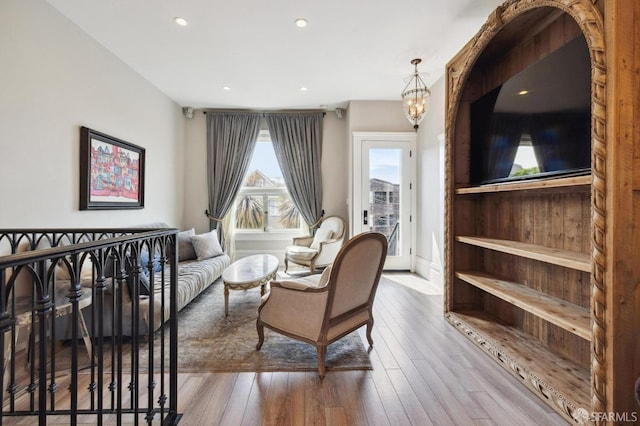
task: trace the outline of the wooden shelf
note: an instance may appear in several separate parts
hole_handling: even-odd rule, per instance
[[[588,190],[591,184],[591,175],[578,176],[550,179],[539,179],[527,181],[510,182],[506,183],[484,185],[469,187],[462,187],[455,190],[455,194],[473,194],[512,191],[518,191],[561,188],[572,188],[570,189],[582,188]]]
[[[586,340],[591,341],[590,310],[535,290],[521,284],[503,280],[481,272],[473,272],[457,272],[456,276],[462,280],[543,319],[577,335]]]
[[[589,254],[547,247],[531,244],[514,241],[488,238],[463,236],[457,236],[456,241],[463,243],[523,257],[561,266],[586,272],[591,272],[591,258]]]
[[[511,374],[522,381],[536,393],[540,393],[553,400],[552,404],[563,409],[563,413],[570,413],[581,407],[591,407],[591,378],[589,369],[581,367],[572,361],[550,350],[540,342],[524,332],[501,323],[495,318],[485,313],[476,311],[460,311],[446,313],[447,320],[469,337],[475,344],[497,360]]]

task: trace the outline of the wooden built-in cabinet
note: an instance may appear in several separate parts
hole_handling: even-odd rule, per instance
[[[640,2],[625,0],[607,3],[589,0],[510,0],[497,9],[473,40],[448,64],[447,73],[445,268],[445,318],[569,421],[577,423],[610,423],[614,417],[601,414],[614,411],[618,419],[640,421],[640,410],[633,397],[633,384],[640,373],[640,274],[638,251],[640,247],[640,174],[630,166],[640,164],[640,126],[633,126],[640,118],[638,95],[640,62],[633,48],[634,40],[640,40],[640,27],[632,21],[640,15]],[[592,157],[591,174],[478,185],[471,184],[471,145],[470,104],[522,70],[578,37],[585,37],[590,52],[592,83]],[[607,69],[616,65],[615,73],[607,75]],[[607,108],[615,99],[616,107]]]

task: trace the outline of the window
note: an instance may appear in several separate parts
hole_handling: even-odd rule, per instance
[[[531,137],[527,132],[521,136],[520,143],[518,147],[512,168],[510,172],[509,176],[524,176],[539,173],[539,167],[532,144]]]
[[[283,179],[281,170],[278,164],[268,131],[261,131],[253,155],[248,171],[235,203],[236,231],[259,232],[298,230],[301,226],[300,215],[289,194]]]

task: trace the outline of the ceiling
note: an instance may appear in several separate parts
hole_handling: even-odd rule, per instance
[[[421,58],[420,72],[429,86],[443,75],[445,64],[478,30],[502,0],[383,0],[235,0],[46,0],[57,10],[165,94],[183,107],[204,108],[277,109],[309,108],[314,109],[332,109],[345,106],[349,100],[397,100],[413,70],[410,59]],[[307,18],[308,26],[300,29],[293,22],[300,17]],[[184,17],[189,25],[181,27],[173,21],[174,17]]]

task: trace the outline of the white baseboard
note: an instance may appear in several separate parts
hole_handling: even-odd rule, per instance
[[[427,280],[436,285],[443,287],[444,285],[442,266],[420,257],[416,257],[416,273]]]
[[[415,271],[415,273],[428,280],[430,279],[430,262],[425,259],[418,256],[416,256]]]

